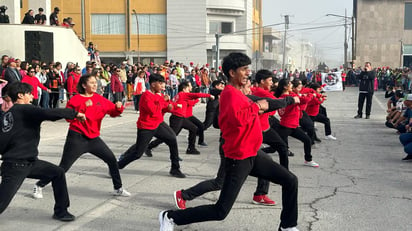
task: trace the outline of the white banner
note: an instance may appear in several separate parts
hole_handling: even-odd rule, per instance
[[[324,91],[343,91],[343,87],[342,82],[341,72],[331,72],[327,73],[322,73],[322,84],[326,85],[323,87]]]

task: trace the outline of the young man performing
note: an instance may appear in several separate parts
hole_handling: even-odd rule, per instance
[[[163,111],[168,110],[170,111],[173,107],[169,99],[169,96],[160,94],[163,88],[162,84],[165,82],[164,77],[158,74],[152,74],[149,78],[150,90],[145,91],[142,95],[139,107],[140,115],[137,122],[137,129],[138,127],[136,143],[131,146],[125,153],[120,156],[118,163],[119,169],[123,169],[125,167],[131,162],[141,157],[147,148],[153,136],[162,140],[169,146],[171,165],[170,175],[179,178],[183,178],[187,177],[180,171],[180,168],[177,142],[175,133],[163,120]]]
[[[0,184],[0,214],[5,210],[22,184],[25,178],[29,178],[40,179],[46,177],[50,178],[54,192],[55,202],[53,218],[62,221],[72,221],[76,218],[67,211],[70,202],[66,182],[65,173],[63,169],[53,164],[38,159],[38,146],[40,138],[40,126],[43,121],[47,120],[54,121],[63,118],[85,120],[85,114],[76,112],[74,109],[44,109],[30,105],[33,99],[32,88],[29,84],[17,82],[9,86],[7,93],[14,103],[13,107],[9,111],[5,113],[1,119],[0,144],[0,153],[2,156],[1,174],[2,180]]]
[[[241,92],[242,87],[247,83],[250,71],[249,66],[251,62],[250,58],[246,55],[241,53],[232,53],[223,59],[223,70],[225,74],[229,79],[229,83],[222,92],[220,99],[220,108],[219,123],[222,133],[222,137],[225,141],[222,147],[226,158],[225,165],[226,174],[221,192],[217,203],[213,205],[208,205],[174,211],[172,210],[160,212],[159,216],[160,226],[160,230],[173,230],[174,224],[183,225],[198,222],[217,220],[223,220],[229,213],[235,201],[240,190],[248,175],[258,177],[269,180],[274,183],[282,185],[282,202],[283,208],[281,214],[281,221],[279,230],[284,230],[297,231],[297,177],[283,167],[264,155],[259,155],[258,150],[262,142],[262,132],[258,115],[268,109],[268,104],[267,100],[252,101]]]

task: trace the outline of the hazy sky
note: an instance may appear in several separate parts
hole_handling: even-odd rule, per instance
[[[352,17],[353,0],[267,0],[263,0],[262,15],[263,25],[275,24],[284,22],[284,15],[290,15],[290,23],[288,35],[289,39],[294,40],[307,40],[315,46],[319,52],[319,56],[323,58],[327,65],[331,67],[336,67],[343,63],[344,51],[344,26],[333,26],[335,25],[344,24],[344,18],[329,16],[325,14],[330,14],[345,15],[345,7],[347,10],[347,16]],[[351,40],[348,40],[348,60],[350,60]],[[278,30],[284,30],[284,24],[272,27]],[[317,27],[322,27],[325,26],[331,26],[326,28],[308,30],[308,28]],[[348,38],[350,38],[351,30],[348,25]]]

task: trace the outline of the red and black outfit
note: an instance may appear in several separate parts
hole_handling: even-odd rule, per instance
[[[307,113],[314,122],[319,122],[324,124],[325,134],[325,136],[332,135],[330,121],[328,117],[323,113],[319,113],[319,110],[322,105],[321,104],[325,101],[325,97],[321,94],[316,93],[316,97],[313,98],[308,104],[308,106],[306,111]]]
[[[163,114],[167,109],[170,102],[165,100],[163,94],[157,94],[147,89],[142,95],[139,107],[140,115],[137,122],[137,129],[138,127],[136,143],[131,146],[124,154],[122,154],[118,162],[119,168],[122,169],[127,166],[131,162],[140,158],[146,150],[152,138],[155,137],[161,140],[167,144],[170,151],[171,169],[170,173],[172,174],[180,171],[179,157],[176,136],[175,132],[164,122]]]
[[[267,144],[273,149],[279,153],[279,163],[284,167],[288,169],[288,146],[275,129],[271,128],[269,121],[269,116],[275,113],[262,113],[259,117],[262,129],[263,139],[263,143]],[[260,97],[266,98],[275,99],[279,102],[279,106],[275,109],[277,109],[285,107],[290,104],[294,103],[293,98],[289,97],[282,99],[276,99],[276,97],[267,90],[257,87],[251,89],[253,95]]]
[[[312,140],[312,144],[314,144],[314,140],[317,139],[315,130],[314,123],[310,117],[308,116],[307,111],[306,113],[308,103],[315,97],[314,94],[316,93],[313,89],[309,88],[303,88],[300,92],[300,99],[301,101],[300,108],[302,112],[301,117],[299,121],[299,124],[301,127],[307,134],[311,139]]]
[[[312,161],[312,157],[311,152],[312,141],[310,137],[304,132],[302,128],[299,127],[299,121],[302,115],[301,104],[293,104],[286,107],[278,110],[280,118],[280,123],[277,131],[284,141],[288,144],[288,136],[291,136],[299,140],[304,143],[304,150],[305,154],[304,157],[307,162]],[[299,95],[293,93],[283,94],[278,98],[284,98],[288,96],[294,97]],[[304,101],[300,103],[306,104],[304,97],[298,97]]]
[[[120,79],[120,77],[117,73],[113,72],[111,76],[111,80],[110,84],[111,90],[113,94],[113,102],[122,102],[123,95],[124,89],[123,85]]]
[[[122,188],[122,183],[115,155],[100,137],[100,132],[102,119],[108,114],[112,117],[117,117],[123,112],[124,108],[117,108],[117,106],[99,94],[94,94],[90,97],[86,97],[79,94],[72,97],[65,107],[74,109],[79,112],[84,113],[86,117],[86,121],[80,121],[76,119],[72,120],[68,120],[70,123],[69,129],[64,147],[62,158],[59,165],[61,167],[67,172],[78,158],[85,153],[90,153],[101,159],[108,165],[113,184],[115,190]],[[36,183],[38,186],[43,187],[51,181],[45,178]]]
[[[68,99],[69,99],[75,95],[77,95],[78,94],[77,87],[79,81],[81,76],[82,75],[75,72],[71,72],[67,78],[66,80],[67,82],[67,95]]]
[[[39,87],[44,90],[48,90],[48,88],[46,87],[41,83],[40,82],[36,76],[31,76],[25,75],[27,76],[24,76],[21,82],[26,83],[27,83],[32,86],[32,91],[33,99],[32,104],[36,106],[37,106],[39,102],[38,97],[38,87]]]
[[[58,73],[54,72],[55,71],[50,71],[48,74],[48,79],[47,84],[50,90],[51,90],[49,101],[49,107],[52,108],[56,108],[59,98],[59,90],[62,85],[61,79]]]
[[[258,115],[259,109],[258,105],[244,95],[241,91],[228,84],[221,93],[219,123],[224,141],[222,146],[225,157],[225,178],[217,204],[200,206],[183,210],[173,211],[167,211],[167,216],[173,220],[176,225],[183,225],[198,222],[217,220],[223,220],[229,213],[248,175],[258,177],[269,180],[274,183],[282,185],[282,198],[281,227],[293,227],[297,225],[297,177],[275,162],[269,157],[258,152],[262,141],[262,132]]]
[[[205,98],[210,97],[210,94],[200,93],[189,93],[181,91],[177,94],[173,100],[175,105],[174,109],[171,111],[172,115],[170,116],[169,121],[170,126],[177,136],[183,128],[189,130],[188,146],[187,153],[195,150],[196,135],[199,131],[197,125],[190,120],[188,116],[193,116],[192,108],[195,103],[199,101],[198,98]],[[148,147],[149,150],[153,149],[164,141],[157,139],[150,143]],[[199,135],[199,144],[201,137]]]

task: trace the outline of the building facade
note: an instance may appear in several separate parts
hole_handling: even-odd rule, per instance
[[[369,61],[375,67],[383,66],[398,67],[412,67],[412,1],[408,0],[354,0],[354,15],[356,23],[356,43],[354,53],[356,58],[355,63],[356,66],[363,66],[364,62]]]
[[[134,62],[140,61],[145,64],[152,62],[161,63],[170,59],[186,63],[192,62],[202,64],[208,63],[212,66],[216,65],[216,37],[219,37],[220,60],[229,53],[235,51],[247,53],[250,57],[262,51],[262,42],[263,35],[261,15],[262,0],[199,0],[195,1],[187,0],[153,0],[149,1],[137,0],[41,0],[40,2],[50,3],[51,12],[55,6],[60,8],[59,19],[71,17],[75,23],[74,30],[78,36],[86,45],[91,41],[100,52],[100,56],[106,61],[117,62],[128,59]],[[21,0],[21,17],[29,8],[34,6],[31,0]]]

